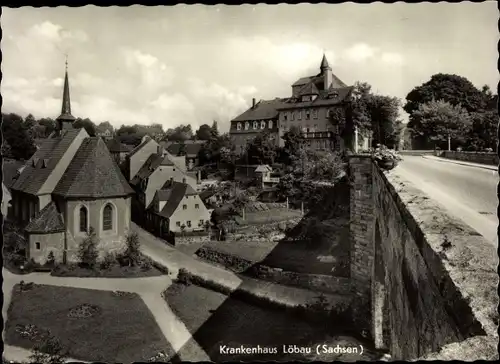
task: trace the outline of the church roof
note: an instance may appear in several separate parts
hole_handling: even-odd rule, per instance
[[[69,165],[63,176],[52,193],[69,198],[91,198],[124,197],[130,195],[133,191],[122,174],[118,166],[111,155],[102,139],[98,137],[89,137],[84,139],[82,143]]]
[[[40,146],[40,147],[26,164],[24,169],[12,186],[12,189],[26,193],[35,195],[47,180],[63,156],[82,129],[70,129],[62,132],[61,136],[47,139]]]
[[[279,113],[278,108],[284,105],[284,99],[277,98],[273,100],[262,100],[253,107],[250,108],[246,111],[234,119],[232,121],[247,121],[262,120],[273,119],[277,117]]]
[[[141,142],[141,143],[134,148],[132,150],[129,154],[130,157],[137,153],[140,150],[147,144],[150,142],[154,142],[154,140],[148,137],[147,139],[146,136],[148,135],[146,135]]]
[[[39,233],[43,234],[59,232],[65,232],[65,226],[63,216],[59,210],[54,202],[51,202],[35,215],[35,216],[26,227],[25,231],[29,233]]]

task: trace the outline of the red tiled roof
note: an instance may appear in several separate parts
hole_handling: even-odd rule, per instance
[[[185,183],[173,182],[168,181],[161,190],[157,191],[158,198],[161,200],[158,201],[164,201],[159,198],[166,198],[166,204],[165,205],[159,214],[161,216],[166,218],[170,218],[177,208],[182,200],[184,196],[197,195],[196,191],[188,184]]]
[[[133,191],[127,182],[103,141],[100,137],[89,137],[84,140],[55,189],[53,193],[59,195],[66,197],[86,197],[91,198],[122,197],[130,195]]]
[[[62,136],[46,139],[45,141],[26,164],[26,167],[14,183],[11,189],[30,194],[36,194],[51,174],[56,166],[76,137],[80,133],[81,129],[74,129],[63,132]],[[43,159],[49,162],[43,167]],[[36,162],[34,167],[32,162]]]
[[[29,233],[39,233],[44,234],[50,233],[61,232],[65,231],[64,219],[62,214],[59,210],[54,202],[50,202],[49,204],[42,209],[26,227],[25,231]]]
[[[278,99],[280,98],[272,100],[262,100],[253,107],[250,108],[246,111],[237,117],[232,120],[235,121],[247,121],[260,120],[273,119],[277,117],[279,113],[277,109],[285,104],[286,99]]]

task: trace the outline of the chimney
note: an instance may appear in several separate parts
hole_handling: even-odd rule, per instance
[[[183,178],[182,180],[182,184],[183,182],[185,185],[186,181],[186,178]]]
[[[198,170],[197,175],[197,182],[198,184],[201,183],[201,172],[202,171]]]
[[[159,144],[157,147],[157,154],[160,155],[162,154],[161,147]]]
[[[256,100],[254,97],[252,100],[252,108],[255,108]]]

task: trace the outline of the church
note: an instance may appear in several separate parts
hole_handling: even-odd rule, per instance
[[[77,262],[79,244],[86,238],[90,228],[94,229],[99,242],[97,247],[102,257],[105,252],[117,252],[124,248],[131,221],[131,198],[134,193],[102,138],[89,136],[83,128],[75,129],[73,125],[75,118],[71,113],[70,93],[67,67],[66,65],[61,114],[57,119],[57,131],[42,143],[37,151],[19,172],[11,187],[13,219],[24,226],[27,239],[27,259],[43,264],[51,252],[58,263]]]

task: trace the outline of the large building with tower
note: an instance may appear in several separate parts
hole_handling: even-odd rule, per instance
[[[238,152],[243,152],[247,144],[259,133],[265,130],[269,132],[271,136],[279,146],[283,146],[283,136],[292,127],[297,127],[302,130],[308,146],[317,150],[339,150],[343,148],[338,126],[331,122],[331,113],[335,112],[339,115],[347,115],[346,111],[352,95],[353,87],[347,85],[334,75],[325,55],[323,57],[318,74],[301,78],[292,84],[291,96],[284,98],[276,98],[272,100],[261,100],[257,102],[253,99],[252,106],[243,113],[232,120],[230,128],[230,136]]]

